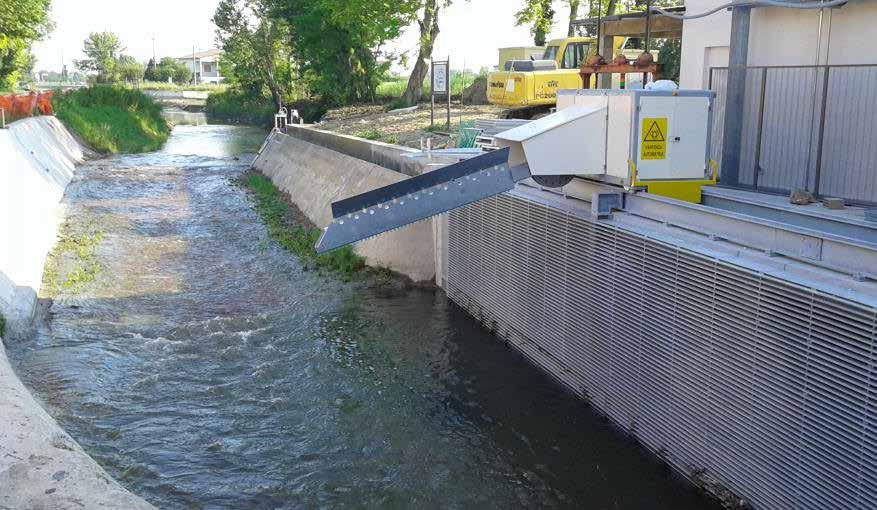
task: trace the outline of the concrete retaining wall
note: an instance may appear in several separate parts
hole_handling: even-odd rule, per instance
[[[27,329],[31,321],[46,257],[55,241],[57,229],[63,212],[59,204],[67,185],[73,176],[75,165],[84,159],[83,150],[62,124],[55,117],[38,117],[19,121],[0,131],[0,311],[7,319],[7,332],[13,336]]]
[[[423,165],[407,157],[420,151],[397,145],[383,143],[317,129],[309,126],[289,125],[288,130],[289,135],[294,137],[373,164],[411,176],[420,175]]]
[[[408,177],[397,171],[300,139],[298,133],[294,136],[273,132],[252,166],[267,175],[278,188],[290,194],[293,201],[311,221],[323,228],[332,221],[331,202],[403,180]],[[434,280],[435,271],[435,245],[432,221],[422,221],[356,244],[354,250],[365,258],[369,265],[387,267],[416,281]],[[318,132],[317,136],[325,140],[333,135],[326,132]],[[308,128],[293,128],[302,131]],[[312,135],[305,132],[301,136]]]

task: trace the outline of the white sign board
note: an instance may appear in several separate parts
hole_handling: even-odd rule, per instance
[[[449,76],[448,69],[448,62],[433,62],[432,90],[433,94],[446,94],[449,88],[448,83]]]

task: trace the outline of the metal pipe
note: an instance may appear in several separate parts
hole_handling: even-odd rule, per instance
[[[667,17],[679,20],[691,20],[705,17],[727,9],[733,9],[739,7],[776,7],[807,10],[816,9],[821,9],[845,5],[850,0],[834,0],[816,3],[793,3],[781,1],[769,0],[744,0],[729,2],[721,5],[702,13],[679,15],[658,7],[649,7],[651,11],[657,12]]]
[[[647,9],[646,14],[645,41],[645,53],[649,53],[650,47],[650,29],[651,7],[651,0],[647,0],[646,5]]]

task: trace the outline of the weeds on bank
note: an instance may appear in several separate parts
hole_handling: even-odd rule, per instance
[[[71,294],[77,294],[85,284],[92,282],[98,277],[101,267],[97,259],[97,252],[99,245],[103,238],[103,232],[92,224],[86,225],[82,232],[73,232],[72,227],[68,222],[61,226],[58,242],[47,260],[43,282],[43,287],[50,297],[55,297],[62,291]]]
[[[280,192],[266,176],[255,173],[248,173],[240,181],[254,195],[256,209],[267,228],[270,237],[282,247],[295,254],[305,263],[312,264],[316,267],[337,273],[345,280],[365,268],[365,259],[355,253],[351,247],[347,246],[322,255],[316,255],[315,245],[320,235],[320,229],[299,224],[291,226],[291,207]]]
[[[399,144],[399,138],[397,134],[385,134],[381,131],[376,129],[367,129],[365,130],[358,131],[353,134],[354,136],[368,140],[376,141],[380,141],[391,144]]]
[[[56,116],[87,145],[100,152],[116,153],[121,152],[130,153],[149,152],[159,149],[167,139],[170,133],[170,128],[161,114],[161,107],[153,99],[141,92],[120,86],[95,85],[88,87],[57,94],[53,100]]]

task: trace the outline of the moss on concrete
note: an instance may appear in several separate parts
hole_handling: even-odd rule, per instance
[[[63,291],[68,294],[76,294],[87,284],[95,281],[100,271],[101,267],[97,257],[97,251],[104,234],[102,230],[92,221],[87,221],[79,231],[74,231],[72,225],[66,221],[59,230],[59,240],[47,260],[44,273],[42,288],[49,298],[54,298]]]
[[[361,271],[366,267],[364,258],[356,254],[349,245],[326,254],[316,255],[315,245],[320,235],[320,230],[311,224],[304,216],[274,185],[269,178],[258,172],[249,172],[240,178],[240,183],[250,191],[255,201],[255,207],[266,227],[271,238],[282,247],[297,255],[304,263],[339,274],[343,279],[348,279],[354,274]]]

